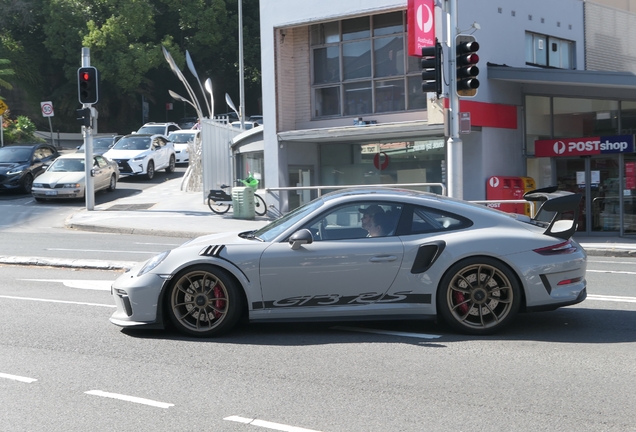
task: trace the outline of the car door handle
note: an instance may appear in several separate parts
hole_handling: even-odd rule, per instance
[[[397,260],[397,257],[393,255],[378,255],[380,256],[375,256],[369,259],[370,262],[391,262]]]

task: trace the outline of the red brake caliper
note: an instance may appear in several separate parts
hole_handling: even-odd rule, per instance
[[[216,285],[213,289],[215,297],[220,299],[223,295],[223,291]],[[223,310],[225,306],[225,301],[223,300],[216,300],[214,303],[216,308],[220,310]],[[222,313],[216,310],[214,310],[214,312],[215,318],[219,318],[222,314]]]
[[[453,295],[453,300],[456,302],[454,303],[460,306],[458,308],[461,314],[465,314],[468,313],[469,309],[468,303],[462,303],[466,300],[464,294],[458,291],[454,291],[452,295]]]

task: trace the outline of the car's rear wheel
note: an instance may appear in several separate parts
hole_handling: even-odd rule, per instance
[[[113,174],[110,179],[109,186],[108,185],[107,191],[110,192],[114,191],[116,188],[116,182],[117,184],[116,176]]]
[[[449,325],[464,333],[473,334],[492,334],[507,326],[517,313],[521,303],[521,290],[517,279],[511,270],[497,260],[487,257],[476,257],[463,260],[453,265],[442,279],[437,294],[437,305],[438,311]]]
[[[168,313],[172,322],[180,332],[199,337],[206,337],[217,336],[230,330],[239,319],[242,305],[242,297],[235,281],[223,270],[212,266],[198,265],[187,269],[178,274],[173,280],[167,292]]]
[[[172,155],[170,156],[169,165],[165,168],[166,173],[173,173],[175,170],[176,165],[176,161],[174,155]]]
[[[152,160],[148,162],[148,164],[146,174],[147,179],[151,180],[154,176],[155,172],[154,163]]]
[[[22,182],[21,189],[26,193],[31,193],[33,182],[33,176],[30,174],[26,174],[23,179]]]

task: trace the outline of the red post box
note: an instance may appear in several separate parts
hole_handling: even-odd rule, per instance
[[[525,177],[499,176],[494,176],[489,178],[487,182],[486,197],[487,200],[522,200],[528,184]],[[487,205],[505,212],[523,214],[529,214],[529,206],[522,203],[492,203]]]

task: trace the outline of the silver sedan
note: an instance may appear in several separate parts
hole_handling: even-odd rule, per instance
[[[431,318],[439,316],[458,331],[473,334],[489,334],[505,328],[518,313],[536,310],[550,310],[584,301],[586,294],[586,252],[570,237],[575,232],[581,195],[556,192],[553,188],[526,194],[528,199],[544,202],[535,218],[502,212],[482,206],[433,194],[385,188],[339,190],[321,197],[255,231],[203,236],[137,265],[113,282],[112,292],[117,308],[109,321],[123,327],[163,328],[168,321],[185,334],[204,337],[216,336],[231,329],[243,314],[253,321],[362,320]]]

